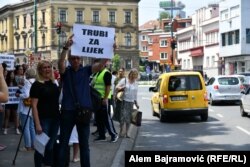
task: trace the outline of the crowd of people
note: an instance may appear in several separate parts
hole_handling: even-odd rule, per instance
[[[91,65],[82,66],[80,56],[71,55],[70,47],[73,43],[72,36],[65,43],[58,62],[58,68],[59,72],[55,72],[56,68],[52,66],[51,62],[44,60],[38,62],[36,69],[18,65],[14,71],[7,71],[5,67],[0,66],[0,102],[3,103],[7,102],[8,96],[8,91],[7,87],[17,87],[15,95],[18,99],[18,103],[1,105],[0,112],[0,125],[3,125],[3,134],[8,135],[9,120],[11,113],[14,119],[15,130],[16,134],[23,133],[24,141],[24,146],[19,150],[28,151],[34,151],[34,167],[49,166],[56,166],[61,167],[67,164],[68,156],[67,151],[70,143],[73,143],[73,162],[79,161],[82,167],[90,167],[90,159],[89,140],[91,119],[94,119],[97,128],[94,134],[97,135],[94,142],[108,141],[107,131],[110,137],[110,143],[115,142],[120,138],[125,137],[130,138],[128,131],[134,106],[138,108],[137,97],[138,85],[136,81],[138,77],[138,71],[135,69],[130,70],[127,77],[125,77],[125,68],[120,68],[118,72],[109,70],[107,66],[108,59],[95,59]],[[34,150],[34,140],[36,135],[44,133],[49,137],[49,141],[46,146],[44,156],[38,150]],[[92,91],[91,87],[99,92],[101,100],[100,108],[96,109],[96,106],[93,106],[91,101]],[[120,124],[120,133],[115,129],[113,121],[118,121]],[[116,97],[117,93],[123,91],[124,95],[122,100]],[[24,99],[31,98],[30,106],[24,105]],[[59,146],[55,152],[55,145],[57,140],[59,140]],[[0,150],[3,150],[7,147],[0,143]],[[113,117],[111,111],[115,112]],[[78,149],[80,153],[78,158]]]

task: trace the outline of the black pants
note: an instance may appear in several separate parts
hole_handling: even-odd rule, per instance
[[[99,135],[101,138],[105,138],[105,134],[106,128],[109,134],[112,138],[116,136],[117,134],[117,133],[114,127],[113,121],[110,116],[109,112],[107,112],[111,109],[109,109],[110,105],[108,105],[108,108],[106,105],[102,105],[102,107],[100,111],[96,111],[95,115],[97,126],[98,132],[99,130]]]

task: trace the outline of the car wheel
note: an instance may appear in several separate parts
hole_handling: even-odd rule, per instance
[[[211,106],[214,105],[214,102],[212,98],[212,95],[210,94],[209,102]]]
[[[200,114],[201,120],[202,121],[207,121],[208,117],[208,113],[206,113],[201,115]]]
[[[159,114],[160,122],[164,122],[165,120],[164,116],[162,115],[162,111],[160,110]]]
[[[240,104],[240,113],[242,117],[248,116],[247,115],[247,113],[245,112],[242,104]]]
[[[158,116],[158,114],[154,111],[153,104],[151,101],[152,111],[152,115],[154,116]]]

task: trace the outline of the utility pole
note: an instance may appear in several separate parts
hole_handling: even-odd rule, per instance
[[[171,0],[171,43],[174,41],[173,36],[173,0]],[[171,57],[172,65],[170,66],[174,66],[174,50],[171,46]]]
[[[34,45],[35,43],[34,49],[34,53],[37,53],[37,0],[34,0]]]

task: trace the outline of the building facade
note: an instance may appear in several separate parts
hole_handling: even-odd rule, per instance
[[[117,48],[114,54],[119,54],[121,58],[121,66],[130,69],[139,66],[138,33],[138,6],[139,0],[94,0],[90,1],[74,0],[39,0],[37,3],[37,12],[34,11],[34,1],[27,1],[12,5],[6,5],[0,9],[0,52],[3,53],[16,55],[16,64],[30,63],[45,59],[53,61],[57,60],[63,44],[72,33],[73,25],[75,23],[100,26],[114,27],[116,32],[116,42]],[[62,29],[60,34],[57,33],[56,28],[57,24],[62,24]],[[37,53],[33,52],[37,49]],[[37,36],[36,41],[34,36]]]
[[[232,0],[222,0],[220,3],[220,32],[219,30],[220,36],[220,55],[225,65],[225,74],[236,74],[242,72],[250,72],[250,23],[248,20],[250,15],[249,4],[249,0],[240,0],[236,1]]]
[[[197,10],[192,16],[192,25],[188,27],[182,29],[178,29],[176,34],[178,49],[178,59],[181,63],[181,69],[186,70],[194,70],[206,72],[208,76],[212,76],[224,73],[223,72],[223,68],[220,64],[219,51],[219,4],[211,4],[207,7],[203,7]]]

